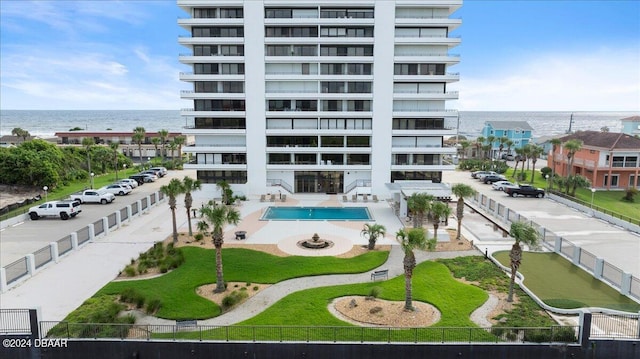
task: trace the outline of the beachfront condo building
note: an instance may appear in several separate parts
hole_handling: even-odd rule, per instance
[[[452,15],[463,3],[459,0],[177,0],[178,4],[188,16],[177,21],[185,32],[177,41],[187,49],[178,59],[191,70],[180,74],[180,79],[189,84],[189,89],[181,92],[181,98],[190,102],[181,112],[187,125],[184,134],[194,136],[195,144],[184,149],[192,158],[185,168],[197,170],[197,177],[205,187],[225,180],[237,191],[253,195],[264,193],[361,193],[386,194],[389,183],[403,180],[440,181],[443,171],[454,171],[454,165],[446,159],[457,152],[454,147],[444,147],[443,138],[456,135],[458,111],[447,107],[447,101],[458,99],[458,93],[449,89],[460,77],[449,68],[459,63],[459,57],[449,52],[461,42],[452,32],[462,24]]]

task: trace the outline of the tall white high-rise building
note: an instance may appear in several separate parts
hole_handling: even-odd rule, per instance
[[[400,180],[440,180],[443,171],[453,170],[454,166],[443,158],[455,154],[456,148],[443,146],[443,138],[455,135],[458,113],[446,106],[447,101],[457,99],[457,92],[449,91],[449,84],[459,81],[459,74],[449,71],[460,59],[449,51],[460,43],[460,38],[449,36],[462,22],[450,16],[462,5],[461,0],[177,0],[178,4],[189,16],[177,22],[190,34],[179,38],[179,43],[188,49],[178,59],[193,70],[180,74],[181,80],[192,84],[192,89],[181,94],[182,99],[192,101],[181,113],[188,123],[184,133],[195,137],[195,145],[184,149],[193,159],[185,168],[197,170],[197,177],[205,187],[223,180],[248,195],[267,193],[269,186],[278,185],[292,193],[347,193],[360,189],[383,195],[387,192],[386,184]]]

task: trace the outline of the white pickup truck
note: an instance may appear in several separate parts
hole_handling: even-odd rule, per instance
[[[105,204],[113,202],[115,199],[115,195],[107,192],[103,190],[96,190],[92,189],[90,190],[86,190],[72,194],[70,195],[70,199],[81,203],[98,203]]]
[[[42,204],[38,206],[31,207],[28,212],[31,220],[36,220],[42,217],[57,217],[59,216],[62,220],[66,220],[70,218],[75,216],[82,211],[78,202],[74,201],[50,201]]]

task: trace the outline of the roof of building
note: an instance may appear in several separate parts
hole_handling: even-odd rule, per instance
[[[489,124],[492,128],[497,129],[516,129],[533,130],[533,128],[525,121],[486,121],[485,124]]]
[[[606,148],[611,150],[616,149],[625,149],[640,150],[640,138],[635,137],[624,133],[609,132],[591,131],[579,131],[572,134],[561,137],[561,141],[564,142],[574,139],[581,140],[584,146],[588,146]]]
[[[621,121],[626,122],[640,122],[640,116],[632,116],[630,117],[629,117],[621,119]]]

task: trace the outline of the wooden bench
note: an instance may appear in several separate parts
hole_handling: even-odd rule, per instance
[[[371,280],[375,281],[379,279],[388,279],[388,270],[379,270],[371,273]]]

